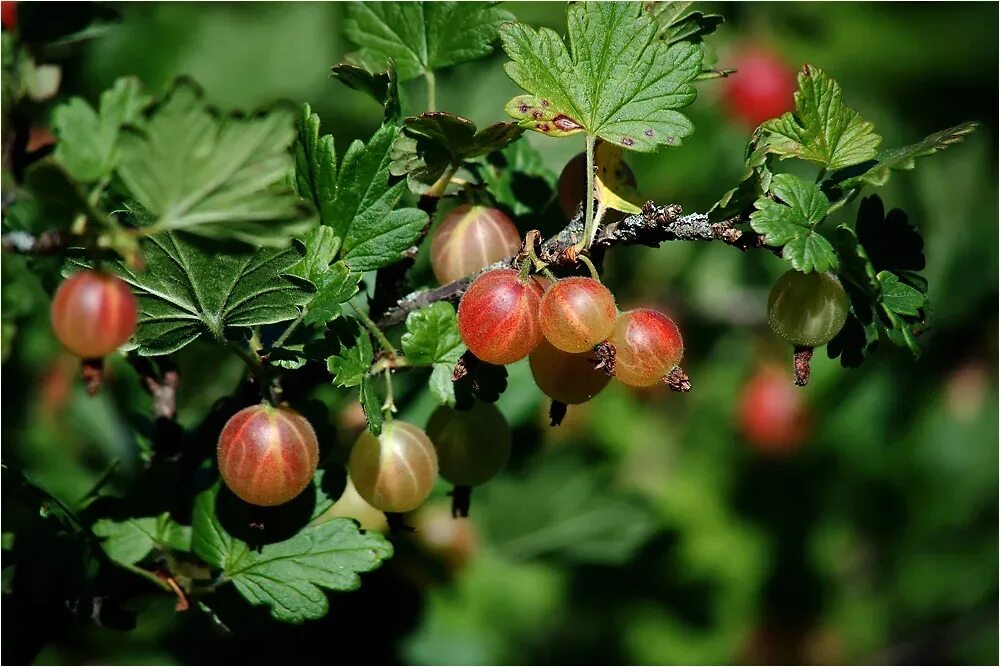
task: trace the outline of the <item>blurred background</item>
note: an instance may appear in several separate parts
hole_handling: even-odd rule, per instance
[[[818,350],[809,387],[790,392],[790,350],[771,336],[764,319],[768,289],[787,266],[769,253],[742,253],[720,244],[671,243],[660,249],[619,248],[608,255],[606,277],[623,307],[648,303],[674,312],[684,332],[693,392],[635,391],[614,383],[588,405],[572,407],[562,427],[548,427],[547,407],[524,362],[512,366],[500,407],[514,428],[514,453],[509,470],[474,494],[470,520],[450,520],[445,486],[412,521],[419,530],[397,541],[397,556],[353,593],[333,596],[327,618],[297,627],[272,623],[235,597],[214,600],[217,619],[198,609],[177,614],[173,600],[136,576],[138,627],[129,633],[86,624],[39,628],[38,664],[191,663],[640,663],[901,662],[994,663],[998,660],[997,167],[997,5],[985,3],[704,3],[727,21],[708,41],[717,65],[738,67],[747,49],[771,50],[793,72],[805,61],[820,66],[842,83],[847,103],[875,124],[885,147],[901,146],[968,119],[983,123],[967,141],[898,174],[880,191],[887,208],[902,207],[924,235],[932,314],[919,362],[886,342],[861,368],[845,370]],[[248,110],[281,98],[312,104],[341,151],[379,126],[382,111],[371,99],[329,78],[329,67],[354,48],[342,35],[343,5],[312,3],[129,3],[111,6],[121,19],[90,39],[62,46],[47,58],[64,68],[57,102],[76,94],[93,101],[120,75],[138,75],[150,90],[162,92],[176,75],[191,75],[219,108]],[[140,439],[129,416],[150,409],[133,371],[119,358],[103,393],[91,400],[49,331],[47,307],[38,307],[19,331],[3,367],[3,459],[60,498],[75,503],[117,461],[108,490],[124,489],[142,465]],[[644,198],[704,211],[739,179],[749,128],[723,100],[724,81],[705,81],[690,112],[697,131],[679,148],[628,158]],[[517,92],[495,56],[438,73],[438,107],[484,123],[504,119],[503,104]],[[239,360],[220,358],[215,349],[191,346],[180,355],[179,421],[195,426],[215,399],[232,391],[241,371]],[[348,447],[360,426],[357,409],[330,386],[318,391],[336,447]],[[520,20],[565,31],[563,3],[508,3]],[[418,375],[403,381],[403,418],[422,425],[434,406]],[[555,175],[584,142],[527,136]],[[19,3],[24,30],[71,16],[77,5]],[[23,290],[53,289],[58,268],[41,263],[40,284],[12,285],[4,275],[4,308]],[[404,85],[404,113],[423,111],[421,81]],[[836,214],[850,220],[857,203]]]

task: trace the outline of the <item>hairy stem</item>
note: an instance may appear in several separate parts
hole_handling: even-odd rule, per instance
[[[385,352],[392,358],[396,357],[397,353],[395,348],[369,316],[355,305],[352,302],[351,305],[359,319],[362,323],[376,339]]]
[[[594,237],[596,230],[596,223],[594,215],[594,161],[595,137],[589,134],[586,139],[586,185],[584,207],[585,214],[584,221],[584,232],[576,247],[577,253],[589,247]]]
[[[274,343],[274,347],[279,347],[286,342],[289,337],[299,325],[300,325],[308,311],[306,307],[303,307],[299,315],[285,330]]]

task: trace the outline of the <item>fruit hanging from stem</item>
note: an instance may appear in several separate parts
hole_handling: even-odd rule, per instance
[[[412,424],[398,420],[387,420],[383,426],[381,434],[376,437],[367,430],[358,437],[351,452],[348,467],[350,478],[361,497],[373,507],[384,512],[402,513],[414,510],[431,495],[438,472],[438,458],[434,447],[426,433]]]
[[[847,295],[839,280],[830,273],[820,272],[802,273],[791,269],[780,277],[772,288],[768,302],[768,321],[771,329],[778,337],[795,346],[813,348],[825,345],[838,333],[845,323],[849,305]]]
[[[103,357],[113,352],[130,338],[135,330],[138,318],[137,300],[126,283],[115,275],[95,270],[84,270],[72,275],[61,284],[54,295],[50,313],[51,324],[55,335],[65,348],[82,359],[94,359]]]
[[[620,314],[608,342],[615,347],[615,377],[624,384],[637,387],[651,386],[657,383],[679,363],[683,355],[683,341],[677,325],[663,313],[651,309],[641,308]]]
[[[542,285],[530,278],[521,279],[517,271],[509,269],[496,269],[483,274],[472,284],[461,299],[457,313],[458,328],[463,341],[471,352],[482,361],[497,365],[510,364],[528,355],[537,345],[543,337],[539,320],[539,306],[543,293]]]
[[[435,231],[430,250],[431,266],[439,283],[444,284],[466,277],[501,260],[516,254],[521,246],[520,234],[510,218],[498,209],[482,206],[462,205],[450,211]]]
[[[540,303],[539,319],[544,336],[553,346],[565,352],[578,353],[587,351],[608,338],[615,325],[617,311],[614,296],[603,284],[593,278],[571,277],[560,280],[546,291]]]

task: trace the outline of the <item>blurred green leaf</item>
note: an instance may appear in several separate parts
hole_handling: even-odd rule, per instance
[[[288,269],[301,260],[301,251],[294,247],[282,250],[265,248],[254,251],[222,251],[213,245],[172,233],[147,238],[142,244],[146,265],[144,271],[136,271],[119,262],[102,266],[126,281],[133,289],[139,304],[139,325],[129,345],[144,356],[170,354],[206,333],[219,342],[237,334],[234,330],[291,320],[298,316],[300,307],[309,301],[312,290],[286,277]]]
[[[86,183],[95,182],[107,177],[114,171],[118,160],[118,142],[121,127],[125,125],[139,125],[142,121],[142,110],[149,102],[149,98],[142,92],[139,80],[131,77],[118,79],[113,87],[101,94],[99,111],[95,111],[84,99],[75,96],[52,111],[53,128],[58,139],[54,156],[76,180]]]
[[[754,205],[757,210],[750,215],[751,227],[757,232],[764,235],[765,242],[769,245],[782,248],[782,257],[797,270],[805,273],[835,269],[838,265],[837,256],[832,245],[814,229],[827,215],[830,205],[819,187],[790,174],[777,174],[771,182],[769,193],[777,199],[762,196]]]
[[[529,560],[545,556],[559,556],[571,561],[612,564],[623,564],[655,533],[657,521],[654,512],[636,499],[617,491],[609,483],[607,470],[596,470],[578,458],[550,456],[540,460],[525,474],[517,478],[506,476],[495,479],[482,490],[486,500],[476,510],[490,544],[503,554],[516,560]]]
[[[692,82],[701,70],[702,52],[698,45],[684,42],[669,46],[656,39],[657,23],[643,11],[641,3],[572,3],[567,11],[568,46],[557,33],[545,27],[536,31],[521,23],[506,24],[499,29],[504,48],[511,61],[504,66],[509,77],[530,95],[515,96],[506,106],[507,113],[525,127],[554,137],[584,132],[632,150],[651,152],[661,145],[677,145],[694,130],[692,122],[676,110],[691,104],[697,95]]]
[[[148,232],[181,231],[215,239],[234,239],[256,246],[286,247],[294,235],[302,234],[316,223],[312,211],[298,199],[287,181],[294,163],[288,150],[294,138],[293,116],[287,109],[277,108],[247,117],[233,115],[223,116],[207,107],[198,88],[191,81],[179,80],[164,102],[154,109],[141,129],[128,128],[120,135],[117,173],[130,194],[154,219]]]
[[[371,571],[392,555],[392,546],[382,535],[372,532],[362,533],[355,522],[349,519],[335,519],[305,527],[294,536],[284,541],[265,545],[258,551],[228,533],[214,513],[219,484],[212,488],[198,495],[194,504],[192,546],[195,553],[207,563],[222,570],[222,574],[251,604],[268,606],[273,617],[284,622],[299,623],[324,616],[328,610],[328,600],[323,590],[348,591],[357,589],[361,584],[359,573]]]
[[[496,203],[508,208],[515,216],[524,216],[530,213],[539,213],[552,203],[557,177],[544,163],[540,154],[530,144],[527,140],[520,140],[512,143],[502,150],[488,155],[484,161],[472,165]]]
[[[346,36],[361,48],[354,58],[371,70],[381,66],[391,59],[395,62],[399,78],[403,82],[449,66],[483,57],[491,53],[499,24],[514,20],[513,15],[496,7],[496,2],[356,2],[348,5],[344,29]]]
[[[876,159],[881,138],[874,130],[873,125],[843,103],[841,85],[817,67],[806,64],[798,76],[798,90],[795,94],[795,113],[787,112],[779,118],[768,121],[761,126],[767,150],[783,159],[794,157],[821,163],[828,169],[838,169]]]

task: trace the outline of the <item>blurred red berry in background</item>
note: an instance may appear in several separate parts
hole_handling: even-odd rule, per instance
[[[797,87],[795,72],[777,53],[761,47],[750,47],[736,54],[732,61],[737,72],[725,79],[724,97],[730,116],[753,129],[765,121],[778,116],[794,108],[794,93]]]

